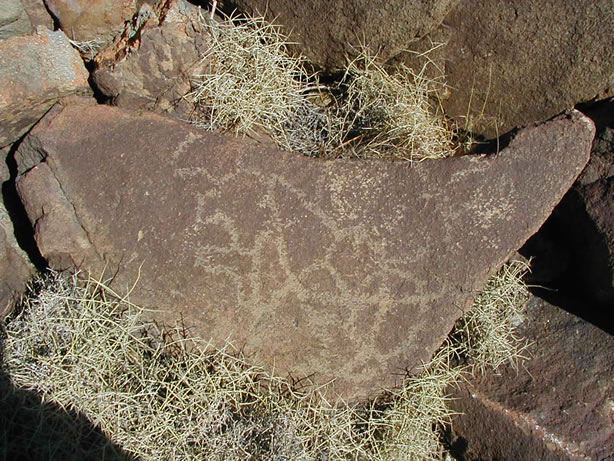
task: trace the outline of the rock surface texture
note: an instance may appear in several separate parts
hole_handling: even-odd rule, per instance
[[[440,24],[451,8],[459,0],[423,0],[411,2],[380,0],[353,0],[341,2],[332,2],[328,0],[295,1],[275,0],[237,0],[233,2],[241,11],[253,15],[265,16],[269,21],[286,26],[286,32],[290,34],[290,41],[299,44],[300,52],[316,65],[328,69],[343,69],[347,61],[347,57],[355,52],[358,45],[365,44],[378,51],[383,59],[390,58],[406,48],[411,41],[421,37]]]
[[[54,32],[41,28],[38,32],[32,35],[9,38],[0,42],[0,147],[6,146],[14,142],[45,114],[53,104],[63,97],[76,94],[90,94],[91,90],[88,84],[89,75],[78,52],[72,48],[63,32]]]
[[[532,237],[521,250],[524,255],[533,259],[530,284],[546,288],[544,290],[534,289],[543,298],[556,305],[560,305],[614,335],[614,326],[611,319],[614,302],[614,99],[595,104],[588,115],[594,120],[598,129],[591,153],[591,159],[571,190],[567,193],[537,234]]]
[[[5,161],[0,162],[0,182],[2,186],[0,193],[0,243],[0,322],[10,309],[10,305],[14,298],[23,292],[26,283],[31,277],[34,272],[34,267],[29,261],[28,257],[20,247],[15,237],[14,225],[10,215],[5,206],[5,204],[8,200],[5,194],[5,189],[8,181],[10,181],[10,173]],[[8,149],[0,149],[0,158],[6,158],[8,154]]]
[[[490,461],[501,460],[533,461],[576,460],[611,460],[614,455],[614,355],[614,338],[588,323],[534,296],[530,301],[526,317],[518,331],[535,344],[530,347],[531,358],[518,371],[508,367],[498,369],[499,373],[472,379],[456,393],[457,400],[450,401],[453,409],[463,414],[455,418],[453,426],[457,439],[455,444],[457,448],[464,447],[461,459]]]
[[[418,164],[338,160],[328,161],[306,158],[200,130],[189,125],[151,113],[130,112],[106,106],[75,106],[53,111],[32,130],[16,154],[19,171],[18,190],[36,233],[41,252],[54,268],[73,264],[98,273],[106,263],[107,273],[116,273],[115,286],[123,290],[141,277],[130,298],[141,305],[166,309],[165,320],[176,320],[180,312],[197,333],[220,344],[226,339],[283,373],[299,377],[315,373],[317,383],[336,378],[336,390],[349,399],[395,384],[402,372],[428,360],[486,279],[540,226],[586,164],[594,131],[593,123],[578,112],[522,131],[500,155],[455,158]]]
[[[36,30],[40,25],[52,30],[54,29],[54,21],[42,0],[21,0],[25,10],[33,29]]]
[[[32,32],[32,26],[21,0],[0,0],[0,40],[2,40],[13,36],[26,35]]]
[[[366,44],[384,60],[404,61],[419,70],[426,62],[403,50],[422,52],[435,48],[427,57],[437,65],[430,68],[434,76],[443,76],[449,87],[442,96],[444,110],[463,127],[489,138],[505,133],[512,129],[548,119],[573,107],[579,103],[610,95],[614,90],[614,58],[611,32],[614,28],[614,3],[610,0],[563,2],[555,0],[526,0],[521,2],[432,0],[410,2],[353,0],[341,2],[318,0],[288,2],[283,0],[235,0],[241,11],[266,13],[268,19],[284,26],[298,50],[317,66],[327,69],[341,69],[359,45]]]
[[[587,214],[591,219],[600,241],[591,247],[584,249],[586,257],[595,260],[602,258],[603,262],[600,268],[595,267],[586,277],[587,287],[595,293],[597,301],[614,306],[614,112],[609,126],[605,127],[596,138],[594,143],[590,161],[574,188],[581,199]],[[608,106],[614,111],[614,100]],[[582,247],[577,249],[582,251]]]
[[[98,40],[108,43],[117,35],[123,31],[125,21],[131,18],[136,11],[137,0],[44,0],[47,7],[56,19],[67,36],[76,41],[83,41]]]
[[[442,103],[446,112],[473,130],[491,137],[540,120],[545,120],[582,102],[591,100],[614,88],[614,58],[611,31],[614,27],[614,3],[609,0],[566,2],[562,3],[555,0],[532,0],[520,2],[485,1],[481,2],[459,2],[446,18],[442,26],[432,33],[422,47],[430,47],[430,40],[446,43],[432,57],[441,67],[450,88],[450,97]]]
[[[207,50],[207,42],[198,18],[199,10],[195,7],[181,0],[166,2],[164,7],[155,8],[143,7],[141,13],[142,21],[128,27],[122,37],[96,57],[93,81],[98,90],[113,101],[115,105],[132,109],[144,109],[162,112],[174,112],[177,117],[188,118],[187,110],[191,109],[182,98],[191,90],[191,77],[199,72],[202,54]]]

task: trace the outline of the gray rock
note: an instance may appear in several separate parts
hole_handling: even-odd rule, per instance
[[[90,94],[91,90],[88,84],[88,73],[79,54],[72,48],[63,32],[52,32],[46,29],[41,28],[33,35],[9,38],[0,42],[0,147],[7,146],[19,138],[35,123],[62,97],[77,94]]]
[[[106,264],[108,274],[115,274],[114,286],[122,292],[140,279],[130,299],[144,306],[162,308],[156,317],[175,321],[180,313],[193,331],[221,345],[227,339],[280,372],[300,377],[314,373],[316,383],[335,378],[335,389],[348,399],[395,385],[403,372],[429,359],[483,283],[543,222],[586,164],[594,131],[591,121],[577,112],[523,131],[498,155],[455,158],[417,163],[310,159],[197,129],[190,125],[147,112],[130,112],[107,106],[73,106],[50,113],[31,132],[16,153],[20,175],[18,189],[35,229],[42,254],[53,264],[73,263],[98,275]]]
[[[13,36],[26,35],[32,33],[32,26],[21,0],[0,0],[0,41]]]
[[[466,445],[461,459],[490,461],[499,459],[523,461],[544,460],[611,460],[614,453],[614,423],[612,417],[614,409],[614,338],[591,324],[532,296],[525,319],[519,327],[519,332],[533,344],[529,350],[531,357],[518,371],[508,366],[499,369],[497,373],[471,379],[453,394],[459,399],[451,401],[452,408],[462,414],[453,419],[453,428],[457,438],[456,446]]]
[[[167,113],[171,112],[181,118],[188,118],[188,111],[193,109],[183,98],[191,89],[191,77],[199,72],[202,56],[207,48],[207,36],[198,18],[198,9],[184,0],[169,2],[165,8],[151,8],[145,4],[141,11],[148,13],[136,30],[126,30],[122,38],[96,57],[93,81],[101,93],[112,99],[114,104],[120,107],[144,109]]]

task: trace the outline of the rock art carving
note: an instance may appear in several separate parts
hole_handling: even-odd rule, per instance
[[[334,379],[336,392],[349,399],[395,385],[404,373],[430,358],[486,279],[537,230],[586,164],[594,133],[592,122],[577,112],[522,130],[501,153],[418,163],[310,159],[247,141],[198,130],[187,124],[152,113],[131,112],[112,107],[75,105],[51,112],[30,133],[16,154],[19,171],[18,189],[34,227],[43,254],[51,264],[63,267],[70,263],[98,274],[105,266],[108,274],[117,271],[113,285],[122,292],[140,279],[130,298],[139,305],[161,309],[154,316],[173,321],[181,315],[193,332],[220,344],[229,339],[255,358],[297,378],[309,375],[318,383]],[[56,232],[68,221],[74,235],[53,240],[45,233]],[[48,210],[45,226],[39,225],[42,210]]]

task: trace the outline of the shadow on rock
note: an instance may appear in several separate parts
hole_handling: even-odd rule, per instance
[[[532,271],[527,281],[533,294],[587,321],[610,334],[614,334],[614,325],[611,320],[611,307],[614,303],[614,291],[611,286],[612,274],[609,264],[607,243],[584,208],[583,203],[577,192],[571,189],[538,232],[524,245],[520,252],[524,257],[533,258]]]
[[[567,193],[537,234],[526,243],[521,252],[526,257],[533,257],[533,272],[528,282],[536,286],[532,290],[535,295],[580,317],[610,334],[614,334],[614,326],[610,315],[614,301],[614,203],[612,199],[614,192],[614,98],[604,100],[578,107],[593,120],[597,129],[591,152],[591,159],[571,190]]]

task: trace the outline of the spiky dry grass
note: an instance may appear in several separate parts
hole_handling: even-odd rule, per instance
[[[484,372],[489,369],[496,369],[504,363],[510,363],[515,367],[520,360],[526,359],[525,353],[530,344],[517,333],[517,327],[523,318],[523,312],[529,297],[529,293],[523,280],[524,276],[529,269],[528,263],[517,260],[512,260],[506,264],[493,276],[489,279],[485,287],[475,298],[472,308],[456,322],[453,335],[456,352],[467,360],[473,371]]]
[[[321,403],[315,408],[315,394],[302,394],[294,391],[287,382],[249,365],[229,346],[221,351],[195,338],[188,338],[179,330],[166,330],[142,319],[140,310],[110,293],[102,284],[90,279],[83,286],[75,277],[68,279],[54,274],[43,283],[43,288],[10,323],[7,332],[4,367],[15,385],[38,392],[45,398],[84,415],[128,452],[142,459],[207,459],[211,460],[276,459],[317,459],[321,451],[337,455],[354,447],[348,410],[338,411]]]
[[[68,38],[69,43],[76,49],[77,49],[83,58],[87,60],[93,60],[94,58],[105,44],[104,40],[95,39],[84,41],[79,41]]]
[[[453,134],[441,114],[437,113],[434,103],[437,97],[436,89],[443,84],[426,78],[428,60],[417,74],[404,65],[398,66],[394,74],[389,73],[377,59],[367,48],[363,47],[359,51],[357,57],[349,62],[343,81],[347,85],[343,96],[340,101],[341,112],[347,125],[345,139],[347,155],[361,157],[417,160],[442,158],[452,155],[454,151],[452,140]]]
[[[327,87],[319,83],[317,75],[308,75],[301,59],[288,53],[288,41],[279,27],[269,24],[262,18],[227,18],[222,21],[202,19],[211,37],[211,46],[202,59],[209,65],[209,72],[193,77],[193,90],[187,97],[196,107],[195,124],[210,129],[219,129],[246,135],[258,129],[266,132],[284,149],[310,156],[333,158],[339,157],[404,159],[412,161],[450,156],[454,153],[453,133],[437,109],[436,91],[443,84],[426,78],[427,61],[419,73],[401,65],[393,75],[364,46],[359,49],[356,57],[350,61],[341,81]]]
[[[194,122],[208,129],[231,131],[237,134],[248,134],[256,130],[264,130],[270,133],[279,132],[282,124],[301,102],[307,87],[308,75],[299,58],[292,57],[287,51],[288,43],[279,26],[269,24],[262,18],[228,18],[222,21],[202,17],[202,22],[210,37],[210,47],[202,58],[210,68],[210,72],[193,76],[193,90],[187,97],[196,104],[198,110]]]
[[[459,354],[471,355],[474,367],[484,368],[518,356],[518,340],[514,335],[514,322],[509,316],[517,314],[519,307],[510,304],[524,301],[520,276],[524,266],[511,262],[490,280],[486,289],[476,300],[476,310],[459,323],[461,329],[418,373],[408,377],[402,387],[363,404],[330,403],[319,389],[296,389],[287,381],[250,364],[230,345],[220,350],[199,339],[188,337],[182,329],[167,329],[142,319],[141,310],[112,292],[100,282],[52,274],[36,283],[37,287],[6,324],[3,367],[14,386],[37,393],[45,400],[85,416],[126,452],[144,460],[165,459],[258,460],[437,460],[444,456],[438,427],[453,415],[447,407],[446,391],[468,370],[456,365]]]

